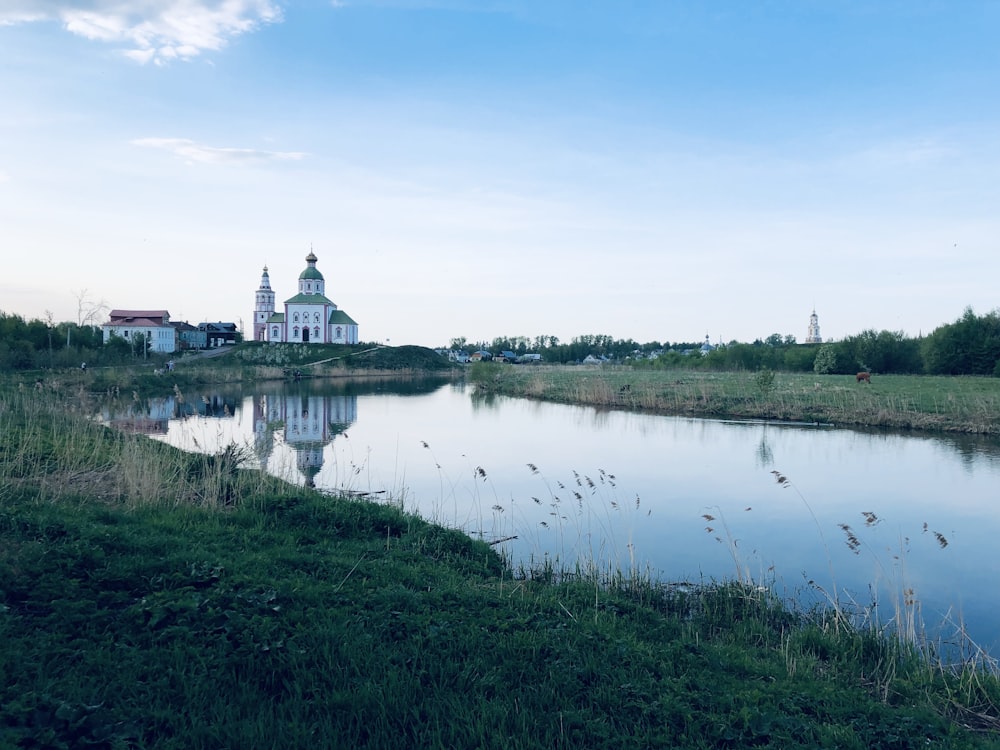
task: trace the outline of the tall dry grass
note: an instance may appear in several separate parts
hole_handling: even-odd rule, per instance
[[[192,454],[177,450],[145,436],[112,429],[89,417],[92,410],[91,395],[81,392],[70,399],[59,398],[45,389],[22,388],[0,394],[0,484],[10,490],[32,491],[41,500],[75,497],[134,507],[145,505],[223,507],[258,501],[263,491],[280,494],[291,489],[259,471],[246,468],[252,453],[248,447],[231,445],[215,455]]]

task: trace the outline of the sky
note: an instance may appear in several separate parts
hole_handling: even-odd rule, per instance
[[[826,341],[874,329],[921,335],[958,318],[967,306],[984,315],[1000,305],[1000,1],[983,0],[0,0],[0,312],[77,322],[82,302],[126,309],[167,309],[174,321],[233,321],[252,331],[254,296],[266,264],[279,303],[295,294],[307,253],[315,252],[329,298],[358,322],[361,340],[442,347],[451,340],[599,334],[642,342],[751,341],[776,333],[804,340],[813,309]]]

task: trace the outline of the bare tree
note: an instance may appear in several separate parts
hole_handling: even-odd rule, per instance
[[[77,303],[77,322],[78,326],[82,327],[86,325],[98,325],[106,315],[110,309],[110,305],[103,298],[96,302],[91,299],[87,288],[74,293]]]

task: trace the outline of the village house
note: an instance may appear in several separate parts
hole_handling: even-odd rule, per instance
[[[206,348],[207,344],[207,336],[205,331],[200,330],[196,327],[185,321],[172,321],[171,324],[175,329],[177,333],[178,345],[178,349],[182,351],[187,350],[198,350]]]
[[[110,321],[102,325],[103,343],[107,344],[113,337],[119,337],[131,343],[140,338],[146,340],[149,352],[171,353],[177,350],[177,331],[170,323],[168,310],[135,310],[115,309],[110,312]]]
[[[215,348],[226,345],[232,345],[239,342],[239,332],[236,324],[231,322],[203,322],[198,325],[198,331],[205,334],[205,342],[204,346],[207,348]]]

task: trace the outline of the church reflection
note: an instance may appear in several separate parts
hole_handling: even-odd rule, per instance
[[[323,450],[336,436],[345,432],[357,419],[357,396],[353,394],[319,395],[306,393],[276,392],[253,395],[254,425],[254,446],[262,468],[266,470],[268,461],[274,451],[276,434],[294,451],[296,468],[304,477],[306,486],[314,487],[316,476],[323,467]]]

